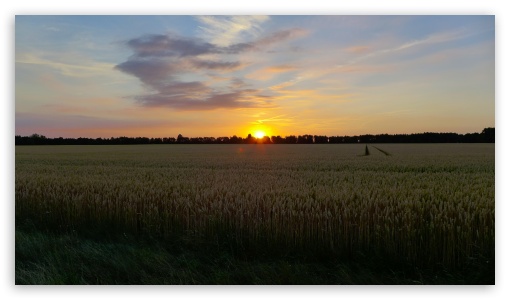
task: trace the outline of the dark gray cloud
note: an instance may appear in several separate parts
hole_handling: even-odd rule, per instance
[[[206,85],[201,82],[196,81],[192,82],[184,82],[174,81],[167,84],[158,87],[158,91],[163,94],[171,96],[180,95],[186,95],[190,98],[202,96],[210,93],[214,91]]]
[[[205,82],[196,81],[186,82],[179,80],[186,75],[204,77],[203,69],[209,72],[232,72],[244,67],[247,63],[223,60],[224,56],[251,51],[265,51],[269,46],[304,35],[305,31],[298,29],[290,29],[277,32],[252,42],[234,44],[226,47],[221,47],[196,38],[191,38],[172,35],[147,35],[129,40],[125,44],[133,51],[133,55],[126,61],[114,66],[118,70],[136,77],[149,88],[153,89],[155,93],[135,97],[139,103],[145,106],[162,106],[180,109],[210,109],[221,108],[254,107],[271,105],[271,97],[257,90],[247,88],[247,84],[239,78],[232,80],[230,85],[220,88],[212,88]],[[204,59],[204,55],[209,55],[214,54],[219,60]]]
[[[169,61],[163,60],[156,58],[151,59],[131,59],[124,62],[114,67],[119,70],[128,74],[133,75],[138,78],[144,83],[150,86],[155,87],[160,85],[162,81],[167,81],[173,78],[174,75],[180,72],[176,65]]]
[[[205,96],[196,98],[191,97],[187,94],[171,94],[161,93],[136,97],[144,106],[155,107],[169,107],[186,110],[205,110],[223,108],[270,107],[271,105],[270,97],[257,94],[260,91],[252,89],[244,89],[226,93],[211,93]]]
[[[259,47],[266,46],[283,41],[296,38],[301,37],[307,34],[309,32],[307,31],[302,29],[296,28],[293,29],[285,30],[278,31],[272,34],[257,41],[257,44]]]
[[[239,68],[243,65],[239,62],[230,62],[203,60],[199,60],[193,59],[195,60],[190,60],[191,65],[196,68],[199,69],[203,69],[216,70],[223,71],[234,70]]]
[[[217,53],[221,52],[215,45],[196,39],[176,36],[168,35],[160,35],[155,34],[151,35],[147,35],[127,41],[126,44],[134,51],[134,55],[138,57],[155,57],[178,56],[182,57],[189,56],[196,56],[204,54]]]
[[[288,40],[300,37],[306,35],[307,31],[302,29],[298,29],[294,28],[296,29],[291,29],[278,31],[270,35],[250,43],[240,43],[229,46],[223,49],[224,52],[233,54],[251,51],[261,51],[269,46]]]

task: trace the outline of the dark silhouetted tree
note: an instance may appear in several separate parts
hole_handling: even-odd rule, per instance
[[[483,142],[491,143],[495,143],[495,128],[493,128],[489,127],[484,129],[481,134],[482,136]]]
[[[245,140],[245,143],[250,144],[256,143],[256,139],[253,137],[252,136],[250,132]]]

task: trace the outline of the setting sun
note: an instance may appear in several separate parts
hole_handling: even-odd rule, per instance
[[[263,138],[266,134],[265,133],[265,132],[258,130],[260,131],[256,131],[254,134],[255,137],[259,139]]]

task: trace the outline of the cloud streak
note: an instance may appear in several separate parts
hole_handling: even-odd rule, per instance
[[[255,38],[259,34],[263,23],[269,20],[269,16],[223,16],[219,17],[211,16],[197,16],[195,19],[201,23],[199,29],[202,37],[220,46],[227,46],[236,43],[243,37]]]
[[[61,62],[56,59],[47,59],[37,55],[33,54],[21,54],[16,56],[17,57],[15,62],[20,64],[45,66],[54,69],[58,71],[62,74],[66,76],[73,77],[93,77],[101,75],[108,71],[112,69],[112,64],[106,63],[101,63],[93,61],[88,61],[80,63],[69,63]]]
[[[297,70],[297,67],[288,64],[284,64],[282,65],[278,65],[270,66],[257,70],[252,73],[247,75],[246,77],[252,79],[266,81],[274,77],[274,76],[279,74],[291,72]]]
[[[338,65],[336,67],[345,67],[362,61],[371,58],[389,54],[399,52],[411,48],[423,45],[437,44],[462,39],[468,37],[472,35],[478,34],[477,32],[471,33],[464,30],[457,30],[453,31],[445,32],[430,35],[422,39],[418,39],[406,42],[396,46],[389,48],[378,50],[371,52],[367,52],[370,48],[363,46],[357,46],[344,49],[348,52],[357,54],[361,54],[361,56],[355,59],[351,60],[344,64]]]
[[[175,94],[172,90],[172,94],[161,93],[150,95],[142,96],[138,99],[143,105],[153,107],[170,106],[177,109],[190,110],[207,110],[219,108],[230,108],[273,107],[271,97],[258,94],[259,90],[253,89],[244,89],[226,93],[209,93],[206,95],[202,95],[199,97],[193,97],[193,95],[199,94],[194,89],[192,95],[185,93],[179,93]],[[191,89],[187,88],[188,92]]]

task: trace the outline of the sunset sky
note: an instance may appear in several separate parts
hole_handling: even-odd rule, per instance
[[[120,136],[175,137],[179,134],[190,137],[205,136],[242,136],[261,130],[268,135],[318,134],[327,136],[390,133],[450,132],[480,132],[484,127],[495,127],[495,16],[167,16],[17,16],[15,20],[15,131],[17,135],[43,134],[49,137],[115,137]]]

